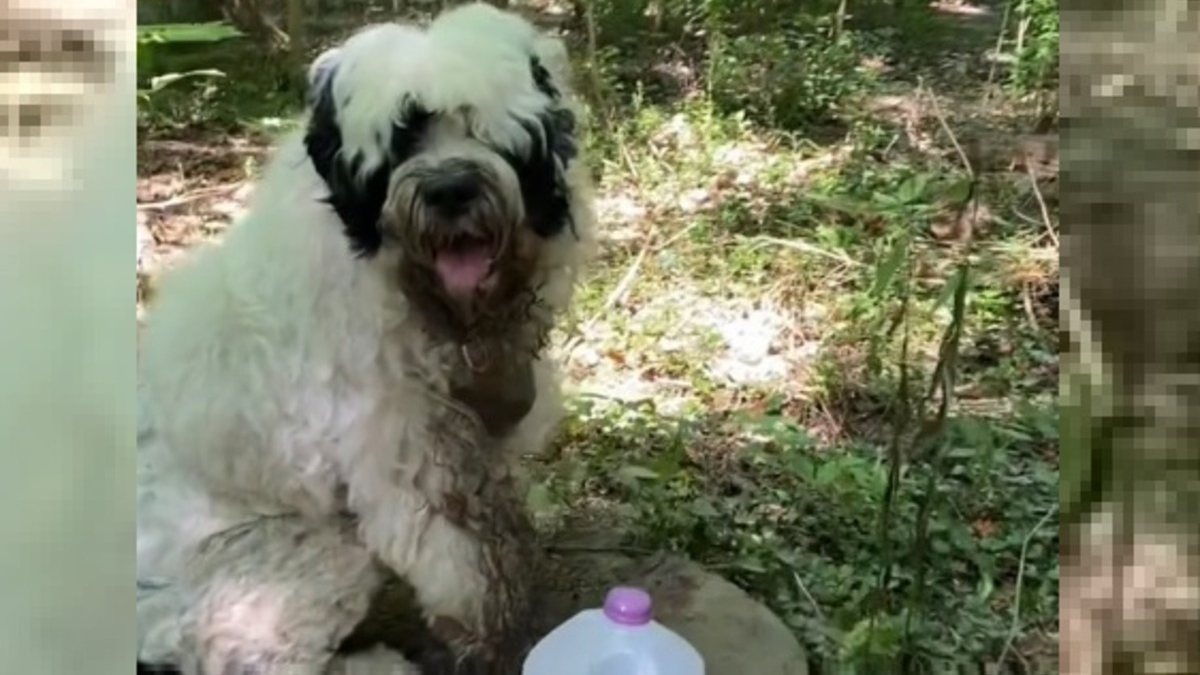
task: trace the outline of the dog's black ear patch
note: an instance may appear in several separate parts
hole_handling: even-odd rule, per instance
[[[329,81],[330,77],[335,70],[340,58],[340,49],[335,47],[327,50],[318,55],[309,68],[307,73],[305,95],[305,104],[311,110],[321,92]]]
[[[576,136],[577,123],[574,113],[568,109],[559,107],[549,109],[540,119],[547,145],[546,151],[558,160],[564,168],[578,156],[578,150]]]
[[[378,251],[384,241],[379,219],[386,199],[390,174],[396,165],[409,155],[429,115],[423,109],[411,102],[405,102],[400,121],[393,130],[387,149],[388,160],[365,176],[361,174],[363,158],[360,154],[349,156],[345,153],[337,117],[337,108],[331,86],[337,73],[330,73],[310,95],[311,114],[304,140],[308,156],[329,190],[329,195],[323,200],[330,205],[343,223],[343,230],[355,255],[368,258]]]
[[[317,82],[310,94],[311,113],[304,140],[308,156],[329,190],[329,195],[323,200],[330,205],[343,223],[343,230],[350,242],[351,249],[356,255],[368,257],[377,252],[382,243],[382,234],[378,223],[384,196],[378,194],[378,184],[381,177],[386,194],[386,174],[379,177],[372,175],[361,181],[358,176],[362,158],[344,156],[343,143],[337,118],[337,109],[332,90],[332,82],[337,73],[330,73]]]
[[[542,238],[555,237],[566,228],[575,229],[571,218],[564,172],[578,154],[576,135],[577,121],[572,111],[560,105],[562,94],[554,84],[550,73],[536,56],[530,56],[530,72],[535,86],[553,102],[537,119],[537,124],[522,122],[532,141],[530,156],[512,162],[519,178],[529,226]]]
[[[518,176],[527,218],[527,225],[541,238],[550,238],[574,226],[570,213],[568,194],[564,173],[568,165],[578,154],[575,137],[576,119],[570,110],[556,106],[547,110],[534,121],[526,120],[521,122],[531,140],[529,156],[523,157],[512,156],[508,159]]]
[[[561,92],[554,86],[552,77],[549,71],[537,56],[530,56],[530,70],[536,88],[554,101],[558,101],[561,97]]]

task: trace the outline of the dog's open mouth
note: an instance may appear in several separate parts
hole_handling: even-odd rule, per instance
[[[447,292],[457,296],[467,296],[475,293],[482,287],[491,275],[495,251],[495,245],[486,239],[469,236],[456,237],[437,249],[434,262],[438,274]]]

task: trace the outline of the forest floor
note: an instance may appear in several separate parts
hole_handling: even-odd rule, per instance
[[[853,64],[853,90],[836,124],[783,133],[720,105],[683,49],[615,48],[595,57],[585,75],[593,119],[590,149],[598,177],[602,251],[554,348],[567,371],[572,413],[553,451],[535,459],[539,480],[529,500],[546,524],[594,518],[621,529],[630,547],[676,549],[722,572],[775,609],[808,645],[817,673],[914,656],[938,672],[1057,673],[1058,552],[1058,327],[1057,141],[1031,104],[1001,93],[985,55],[994,45],[999,21],[994,8],[947,2],[929,13],[929,45],[917,56],[884,53]],[[216,68],[225,77],[192,79],[151,95],[139,109],[138,266],[140,283],[169,268],[198,243],[217,238],[241,212],[275,134],[294,123],[299,98],[286,67],[232,43],[174,53],[156,69]],[[322,18],[311,34],[326,42],[385,11]],[[926,395],[941,361],[953,375],[951,404],[942,418]],[[941,338],[960,325],[957,355],[948,365]],[[954,308],[963,261],[970,261],[964,310]],[[532,12],[548,24],[570,26],[568,17],[543,6]],[[933,437],[913,440],[923,419]]]

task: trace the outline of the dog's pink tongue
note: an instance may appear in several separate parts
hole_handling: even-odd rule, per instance
[[[474,292],[484,281],[490,272],[491,258],[488,248],[481,246],[458,250],[446,250],[438,253],[435,262],[436,268],[447,291],[453,294],[466,294]]]

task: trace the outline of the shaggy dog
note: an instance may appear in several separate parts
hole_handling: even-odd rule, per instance
[[[588,173],[577,152],[576,119],[564,46],[515,16],[482,4],[451,9],[425,29],[391,23],[367,27],[311,65],[308,127],[283,142],[256,191],[247,214],[223,240],[162,280],[142,336],[139,401],[138,584],[139,664],[167,665],[189,675],[296,675],[464,672],[517,673],[528,643],[531,529],[511,464],[516,454],[541,450],[561,414],[555,370],[539,356],[556,316],[568,306],[583,261],[592,247],[593,212]],[[428,650],[420,671],[390,651],[338,655],[337,646],[363,620],[372,597],[390,572],[409,580],[432,632],[447,648]]]

